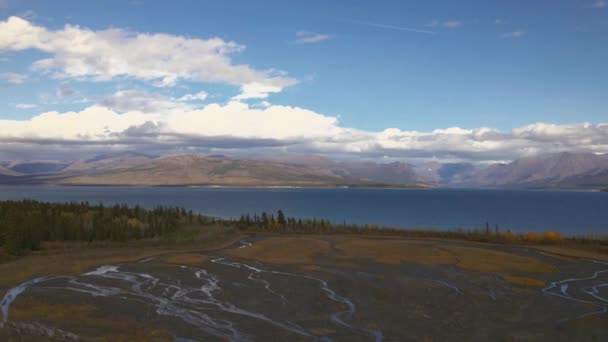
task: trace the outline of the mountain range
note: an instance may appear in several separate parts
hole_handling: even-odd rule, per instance
[[[605,186],[608,182],[608,155],[599,155],[588,153],[559,153],[535,157],[531,157],[519,159],[507,164],[497,164],[491,165],[474,173],[469,180],[473,185],[493,186],[553,187],[562,188],[578,187],[589,188]]]
[[[126,153],[101,155],[93,158],[74,161],[10,161],[0,162],[0,182],[7,184],[107,185],[207,185],[230,186],[317,186],[322,187],[343,186],[456,187],[561,188],[606,188],[608,184],[608,156],[588,153],[561,153],[522,158],[505,164],[477,165],[466,163],[444,163],[432,162],[415,165],[401,162],[379,163],[364,161],[335,161],[325,157],[312,155],[251,159],[230,157],[219,155],[193,155],[189,154],[158,157],[126,151]]]

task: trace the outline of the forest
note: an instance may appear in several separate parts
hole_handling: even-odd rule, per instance
[[[335,234],[345,234],[387,236],[395,236],[413,238],[451,239],[503,244],[533,244],[564,245],[589,248],[599,252],[608,253],[608,236],[564,236],[560,233],[555,231],[516,233],[509,230],[501,230],[498,225],[491,225],[487,222],[480,224],[480,228],[474,229],[435,230],[429,229],[406,229],[374,225],[360,225],[344,223],[338,224],[322,219],[301,219],[288,217],[279,209],[276,215],[266,213],[250,215],[242,215],[239,220],[233,223],[242,231],[289,234],[318,234],[322,235]]]
[[[31,250],[40,250],[42,241],[125,241],[164,236],[176,232],[183,224],[197,222],[202,224],[209,219],[181,208],[158,207],[150,210],[141,208],[137,206],[131,208],[125,205],[116,205],[107,207],[102,204],[92,205],[86,202],[58,203],[47,203],[30,200],[21,201],[0,201],[0,245],[8,254],[19,255]]]
[[[558,232],[534,232],[518,234],[486,223],[477,229],[433,230],[402,229],[371,225],[338,224],[322,219],[306,219],[289,217],[280,209],[276,213],[246,214],[237,219],[221,219],[204,216],[179,207],[158,207],[151,209],[121,205],[106,206],[102,204],[92,205],[86,202],[56,203],[48,203],[31,200],[20,201],[0,201],[0,247],[8,255],[20,255],[41,249],[42,243],[49,241],[79,241],[83,242],[108,241],[124,242],[134,240],[161,238],[179,234],[187,228],[203,230],[212,226],[238,230],[244,233],[307,234],[341,234],[378,235],[423,238],[454,239],[505,244],[564,244],[591,247],[596,250],[608,253],[608,241],[605,237],[563,236]]]

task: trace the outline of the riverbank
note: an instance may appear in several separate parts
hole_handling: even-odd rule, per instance
[[[442,231],[404,230],[383,227],[333,224],[326,220],[292,218],[281,212],[246,215],[233,220],[205,217],[180,208],[157,208],[152,210],[123,206],[104,207],[78,203],[54,204],[24,201],[0,203],[0,226],[5,243],[22,242],[18,255],[10,255],[0,250],[0,292],[2,315],[0,340],[27,339],[91,340],[100,336],[108,340],[263,340],[308,340],[323,339],[365,341],[425,339],[459,339],[463,340],[563,338],[582,339],[607,337],[608,265],[607,241],[566,237],[556,232],[517,234],[496,229]],[[403,329],[404,322],[416,328]]]
[[[0,265],[2,293],[23,284],[17,297],[6,306],[7,319],[0,331],[0,338],[60,336],[63,340],[99,337],[114,340],[146,340],[171,341],[176,339],[213,340],[248,338],[256,340],[307,340],[323,338],[369,341],[427,339],[565,338],[582,339],[606,336],[606,292],[608,268],[606,256],[560,246],[521,246],[428,238],[347,234],[315,235],[239,232],[234,230],[212,242],[198,247],[191,245],[152,246],[147,240],[131,245],[88,248],[67,246],[34,253]],[[595,285],[596,293],[585,292]]]

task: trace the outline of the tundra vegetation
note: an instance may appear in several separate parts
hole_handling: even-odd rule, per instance
[[[0,202],[0,298],[7,298],[4,328],[0,324],[0,340],[18,340],[24,334],[35,337],[66,331],[83,337],[102,336],[107,340],[172,340],[181,335],[199,336],[202,332],[186,323],[200,321],[180,320],[181,314],[200,313],[219,319],[233,319],[232,326],[247,330],[253,336],[276,337],[275,332],[291,325],[268,324],[268,319],[295,321],[316,337],[331,336],[341,340],[379,330],[390,340],[418,339],[430,330],[441,340],[456,336],[463,340],[473,339],[481,318],[488,325],[487,336],[511,336],[514,341],[523,334],[546,333],[545,337],[567,336],[576,339],[581,331],[592,338],[605,336],[606,317],[594,314],[605,308],[604,298],[581,304],[588,296],[588,286],[603,287],[604,262],[608,261],[607,240],[564,236],[556,232],[517,234],[487,225],[477,230],[431,231],[337,224],[321,219],[290,218],[282,211],[242,216],[236,219],[219,219],[203,216],[181,208],[161,207],[150,209],[120,205],[108,206],[83,203],[47,203],[25,200]],[[264,316],[243,316],[221,310],[237,305],[263,312]],[[149,309],[160,303],[171,303],[172,316],[149,316]],[[564,329],[553,329],[553,319],[561,319],[564,312],[576,320],[562,324]],[[191,302],[195,296],[173,296],[175,291],[206,296],[210,301]],[[87,290],[110,286],[123,292],[94,292],[92,298]],[[417,332],[402,328],[404,319],[422,327]],[[32,287],[12,298],[20,286]],[[132,302],[122,300],[125,293],[138,299]],[[347,325],[336,324],[333,317],[346,320]],[[181,298],[185,300],[189,310],[181,310]],[[193,309],[192,303],[208,303]],[[41,284],[27,283],[41,278]]]
[[[542,233],[530,232],[521,234],[493,227],[486,223],[484,228],[471,230],[459,229],[446,231],[432,230],[401,229],[372,225],[336,224],[323,219],[305,219],[289,217],[281,210],[276,213],[246,214],[237,219],[218,219],[197,214],[183,208],[159,207],[152,209],[144,209],[137,206],[116,205],[107,207],[102,204],[92,205],[86,202],[58,203],[47,203],[30,200],[0,202],[0,257],[23,255],[30,251],[40,250],[44,246],[50,246],[67,242],[78,242],[93,246],[111,242],[153,241],[159,244],[166,242],[192,242],[200,234],[210,230],[231,233],[239,232],[248,233],[347,235],[388,236],[418,238],[450,239],[505,244],[527,244],[568,247],[579,247],[596,252],[608,253],[608,239],[599,237],[573,236],[564,236],[558,232],[551,231]]]

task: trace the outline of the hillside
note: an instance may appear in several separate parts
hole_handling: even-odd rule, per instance
[[[481,167],[468,163],[448,163],[430,162],[417,165],[415,168],[418,178],[423,181],[442,186],[458,186],[470,182],[473,175]]]
[[[536,157],[521,158],[507,164],[495,164],[480,170],[472,175],[468,184],[476,186],[521,187],[595,187],[608,184],[608,156],[588,153],[568,153],[564,152]]]
[[[354,182],[359,182],[361,181],[373,183],[392,184],[432,184],[419,176],[413,166],[408,164],[399,162],[387,163],[378,163],[366,161],[336,161],[320,156],[295,156],[293,157],[287,157],[271,159],[272,160],[291,165],[311,167],[324,169],[349,181]]]
[[[45,160],[41,161],[37,160],[30,161],[12,161],[3,163],[2,166],[6,169],[16,173],[17,174],[32,175],[47,174],[51,174],[60,172],[70,165],[70,162],[56,161],[49,161]]]
[[[0,167],[0,176],[15,176],[19,175],[19,173],[1,166]]]
[[[84,184],[107,185],[214,185],[237,186],[336,186],[353,184],[358,185],[364,185],[366,181],[353,181],[324,168],[312,166],[298,165],[261,160],[237,159],[191,155],[178,155],[144,161],[138,156],[139,165],[125,168],[97,169],[88,169],[79,174],[74,174],[74,168],[67,174],[61,174],[46,180],[48,182],[71,185]]]
[[[103,155],[97,156],[91,159],[83,160],[74,162],[61,171],[64,173],[76,173],[125,169],[142,165],[150,162],[155,158],[144,154],[129,152],[110,155]]]
[[[506,164],[476,165],[469,163],[446,163],[432,162],[415,165],[401,162],[381,163],[366,161],[335,161],[325,157],[308,155],[257,159],[240,159],[217,155],[206,156],[198,155],[179,155],[156,157],[138,153],[128,152],[101,156],[70,162],[3,162],[0,167],[0,182],[7,184],[36,184],[95,185],[213,185],[236,186],[346,186],[453,187],[544,188],[580,188],[599,189],[608,187],[608,156],[586,153],[558,153],[518,159]]]

